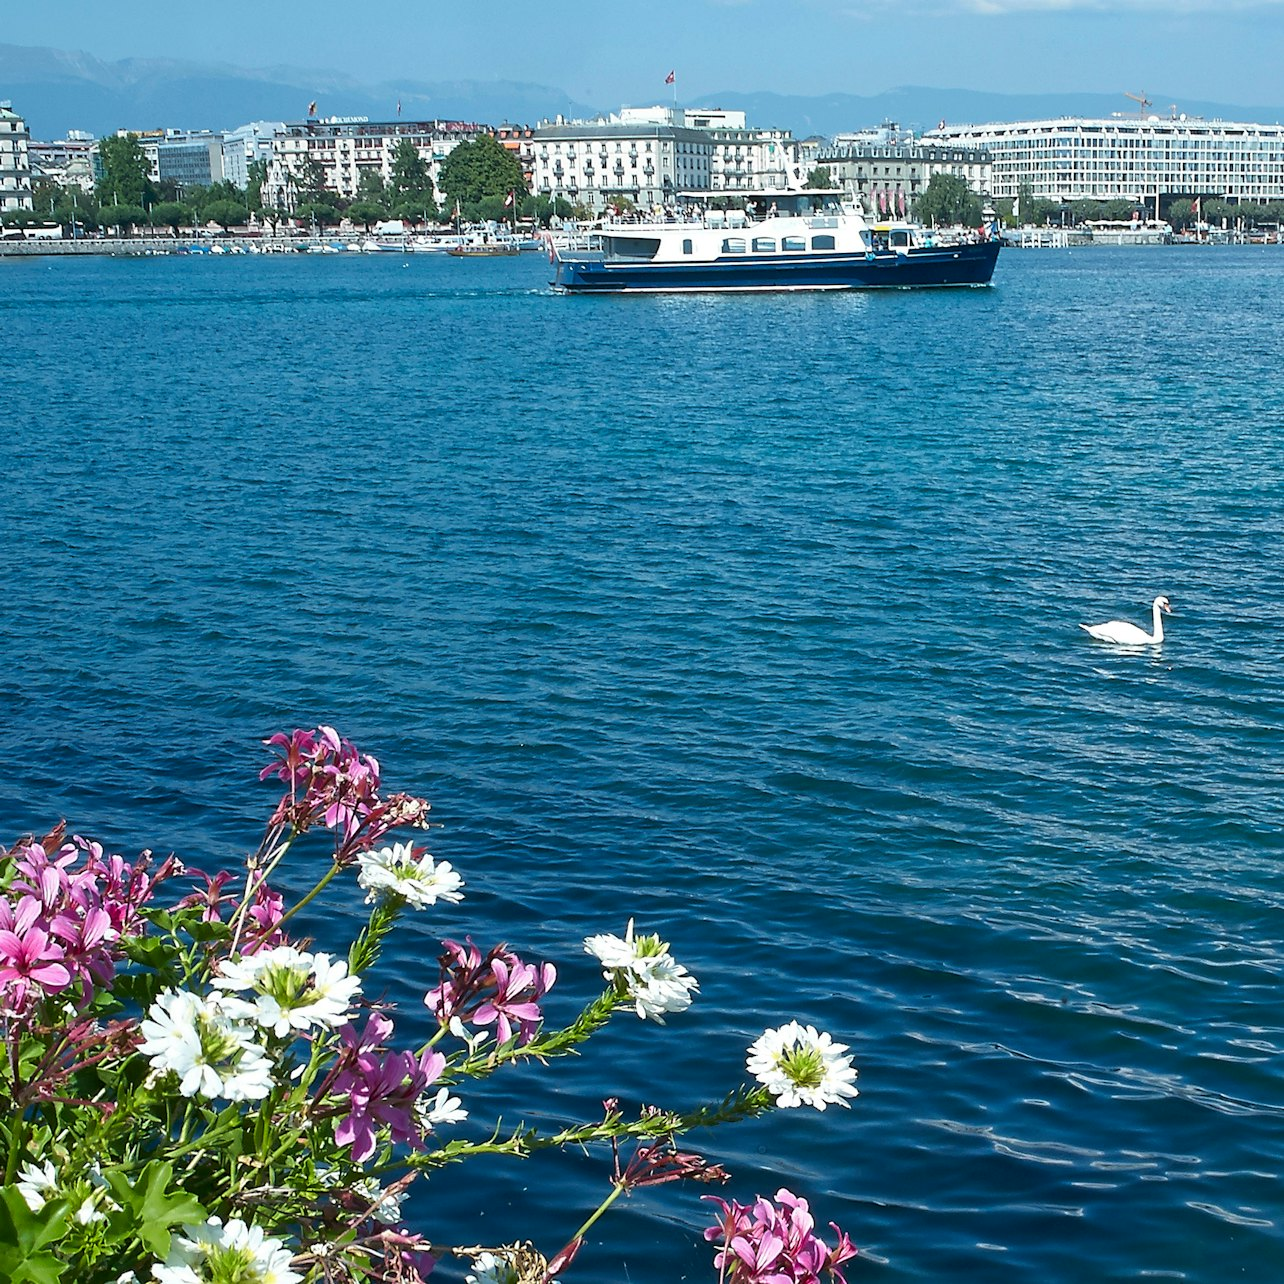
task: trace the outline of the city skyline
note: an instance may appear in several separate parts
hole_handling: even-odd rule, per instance
[[[388,82],[457,79],[539,82],[591,103],[662,101],[735,91],[875,94],[907,83],[1019,93],[1059,90],[1145,95],[1162,111],[1181,96],[1268,105],[1279,99],[1277,70],[1284,47],[1284,0],[1250,3],[1203,0],[1130,0],[1108,5],[1098,0],[874,0],[857,7],[839,0],[692,0],[655,0],[641,21],[638,11],[605,10],[576,0],[558,6],[555,19],[509,0],[497,0],[478,16],[392,0],[354,22],[351,8],[334,0],[314,0],[305,14],[229,0],[213,11],[172,10],[159,22],[153,5],[124,0],[108,8],[65,0],[56,26],[29,8],[6,20],[6,39],[19,44],[73,48],[106,60],[133,58],[219,61],[239,68],[304,67]]]

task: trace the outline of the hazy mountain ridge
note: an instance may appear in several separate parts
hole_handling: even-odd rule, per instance
[[[252,69],[224,64],[165,59],[101,60],[85,52],[0,44],[0,99],[11,98],[37,139],[54,139],[77,127],[102,135],[120,128],[147,129],[163,127],[227,129],[258,119],[301,120],[314,99],[321,115],[363,115],[384,120],[395,118],[399,100],[403,119],[460,119],[496,124],[506,122],[531,124],[560,115],[581,119],[619,108],[620,103],[594,106],[576,102],[558,88],[522,82],[470,80],[368,84],[336,71],[279,65]],[[699,96],[687,105],[745,110],[750,124],[792,130],[795,136],[825,135],[877,125],[888,119],[919,131],[939,124],[1056,117],[1134,115],[1138,106],[1123,94],[1075,93],[1010,94],[971,90],[905,86],[870,95],[839,93],[810,96],[734,91]],[[1167,116],[1173,106],[1191,116],[1261,122],[1284,121],[1284,108],[1192,101],[1155,93],[1150,113]]]

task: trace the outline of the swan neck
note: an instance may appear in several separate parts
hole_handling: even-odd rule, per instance
[[[1153,643],[1161,643],[1163,639],[1163,629],[1161,608],[1157,602],[1153,606]]]

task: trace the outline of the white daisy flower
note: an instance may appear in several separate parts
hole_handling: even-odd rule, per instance
[[[653,933],[635,937],[634,922],[631,918],[623,938],[608,934],[592,936],[585,940],[585,952],[595,955],[603,965],[605,979],[613,983],[620,994],[633,1000],[638,1017],[663,1023],[663,1014],[683,1011],[691,1005],[693,992],[698,990],[698,982],[670,955],[668,944]]]
[[[204,999],[190,991],[166,990],[158,997],[139,1026],[143,1039],[139,1049],[148,1057],[157,1073],[173,1073],[179,1076],[179,1091],[184,1095],[226,1099],[230,1101],[263,1099],[272,1090],[271,1064],[264,1049],[254,1042],[252,1028],[232,1019],[222,1008],[217,995]]]
[[[373,1178],[366,1178],[352,1185],[352,1192],[372,1205],[370,1216],[375,1220],[386,1225],[398,1224],[402,1219],[401,1210],[408,1193],[404,1190],[394,1193],[388,1193],[384,1191],[377,1180]]]
[[[39,1212],[53,1196],[57,1188],[57,1173],[52,1163],[46,1160],[39,1166],[33,1163],[26,1164],[17,1174],[16,1187],[32,1212]]]
[[[452,1095],[448,1087],[440,1087],[434,1096],[422,1096],[415,1102],[415,1113],[422,1130],[427,1132],[442,1124],[453,1124],[463,1122],[468,1116],[468,1111],[462,1107],[461,1099]]]
[[[853,1083],[857,1073],[847,1052],[847,1045],[835,1043],[828,1033],[792,1020],[785,1026],[765,1031],[748,1049],[747,1070],[776,1097],[776,1106],[787,1108],[808,1105],[823,1111],[829,1103],[849,1105],[844,1098],[859,1095]]]
[[[174,1236],[166,1264],[153,1266],[153,1278],[160,1284],[214,1284],[235,1279],[236,1284],[300,1284],[304,1277],[289,1267],[293,1256],[283,1241],[266,1236],[261,1228],[233,1218],[224,1225],[219,1217],[211,1217],[205,1225],[185,1226],[183,1234]]]
[[[348,975],[347,963],[323,953],[312,954],[291,946],[281,946],[239,959],[226,961],[212,984],[224,991],[251,992],[252,998],[225,997],[222,1008],[230,1015],[253,1021],[279,1037],[316,1027],[335,1028],[348,1019],[352,1002],[361,990],[360,978]]]
[[[515,1265],[507,1256],[499,1255],[489,1252],[483,1252],[474,1257],[472,1271],[466,1275],[466,1284],[521,1284],[518,1272]]]
[[[359,855],[358,884],[367,891],[366,904],[390,895],[397,896],[417,910],[435,905],[437,901],[458,902],[462,900],[463,879],[447,861],[435,862],[425,852],[419,859],[415,856],[413,844],[405,841]]]

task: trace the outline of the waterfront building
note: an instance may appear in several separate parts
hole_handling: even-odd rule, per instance
[[[537,194],[581,204],[599,213],[625,199],[644,209],[671,202],[679,191],[710,189],[713,145],[709,130],[687,127],[682,111],[657,107],[628,110],[591,122],[558,120],[543,123],[534,131],[533,188]]]
[[[1234,203],[1262,203],[1284,199],[1284,126],[1176,117],[1070,118],[943,127],[925,134],[924,141],[982,148],[992,156],[991,193],[995,200],[1016,202],[1024,189],[1032,198],[1062,203],[1080,200],[1130,200],[1150,210],[1168,198],[1218,197]]]
[[[457,121],[373,122],[364,117],[334,117],[287,124],[282,133],[273,137],[263,197],[265,206],[293,211],[302,198],[300,194],[316,186],[350,200],[356,197],[363,174],[376,173],[386,182],[391,179],[393,156],[398,144],[408,140],[426,164],[440,201],[439,176],[441,162],[458,145],[496,132],[484,125]]]
[[[984,198],[990,196],[991,162],[989,152],[981,148],[915,138],[911,131],[902,131],[897,124],[889,123],[877,129],[837,135],[832,143],[817,151],[815,164],[828,168],[833,183],[860,197],[866,209],[875,216],[906,216],[912,214],[916,201],[937,173],[961,178],[975,194]]]
[[[93,161],[97,142],[90,132],[72,130],[64,139],[47,142],[31,140],[29,144],[29,155],[33,182],[38,179],[45,179],[65,189],[74,187],[86,192],[91,192],[95,184]]]
[[[657,106],[626,109],[595,121],[545,121],[535,131],[533,190],[553,198],[561,197],[599,212],[623,200],[645,209],[671,203],[679,192],[745,192],[800,187],[806,178],[799,145],[789,131],[748,127],[744,112],[719,109],[683,109]]]
[[[221,165],[223,179],[244,190],[249,186],[249,166],[256,163],[271,163],[274,140],[286,132],[285,122],[257,121],[223,133]]]
[[[29,155],[29,132],[24,119],[13,111],[10,101],[0,101],[0,214],[11,211],[32,209],[31,174]]]

